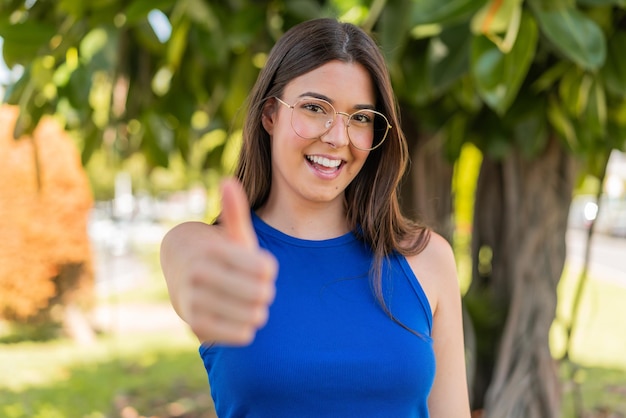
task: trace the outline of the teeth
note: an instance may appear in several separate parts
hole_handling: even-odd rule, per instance
[[[316,164],[329,168],[334,168],[338,167],[341,163],[341,160],[331,160],[327,158],[318,156],[307,156],[306,158],[310,161]]]

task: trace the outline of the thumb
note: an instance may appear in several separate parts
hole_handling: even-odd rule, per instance
[[[258,247],[258,241],[252,223],[249,202],[240,182],[234,179],[228,179],[223,181],[221,186],[222,198],[222,211],[220,216],[222,225],[228,237],[239,244],[251,249]]]

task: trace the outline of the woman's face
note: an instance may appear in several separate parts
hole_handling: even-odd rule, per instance
[[[291,204],[325,203],[342,201],[345,189],[361,170],[369,153],[351,146],[346,130],[347,116],[337,114],[332,126],[326,134],[312,139],[304,139],[295,132],[291,122],[292,110],[286,105],[276,101],[272,105],[267,107],[263,117],[263,124],[271,138],[272,168],[272,186],[269,199],[282,201],[287,198]],[[374,89],[370,75],[361,64],[333,61],[294,79],[286,85],[281,99],[288,105],[293,105],[304,97],[322,98],[331,104],[337,112],[351,114],[364,108],[374,108],[376,103]]]

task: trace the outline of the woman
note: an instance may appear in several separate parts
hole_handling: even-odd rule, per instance
[[[173,307],[203,343],[200,348],[219,417],[469,417],[462,333],[460,295],[452,249],[442,237],[402,217],[397,198],[398,185],[407,163],[406,141],[400,129],[396,105],[384,60],[375,42],[358,27],[331,19],[316,19],[291,28],[275,45],[251,93],[236,180],[226,180],[222,187],[222,212],[216,225],[189,222],[173,228],[162,241],[161,260]]]

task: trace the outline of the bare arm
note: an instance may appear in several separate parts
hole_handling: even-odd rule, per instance
[[[235,344],[246,344],[252,341],[257,329],[267,322],[269,305],[274,297],[274,282],[278,266],[273,256],[259,248],[250,217],[250,212],[245,196],[238,183],[229,181],[224,183],[222,221],[220,227],[197,222],[189,222],[178,225],[167,233],[161,244],[161,265],[173,308],[182,319],[187,322],[200,341],[216,341]]]
[[[452,417],[459,418],[470,417],[470,410],[467,384],[462,320],[461,297],[453,252],[447,241],[439,235],[433,233],[426,249],[416,256],[410,257],[409,261],[426,292],[433,311],[433,329],[432,333],[436,362],[436,370],[435,379],[429,399],[429,410],[432,418],[445,418]]]

